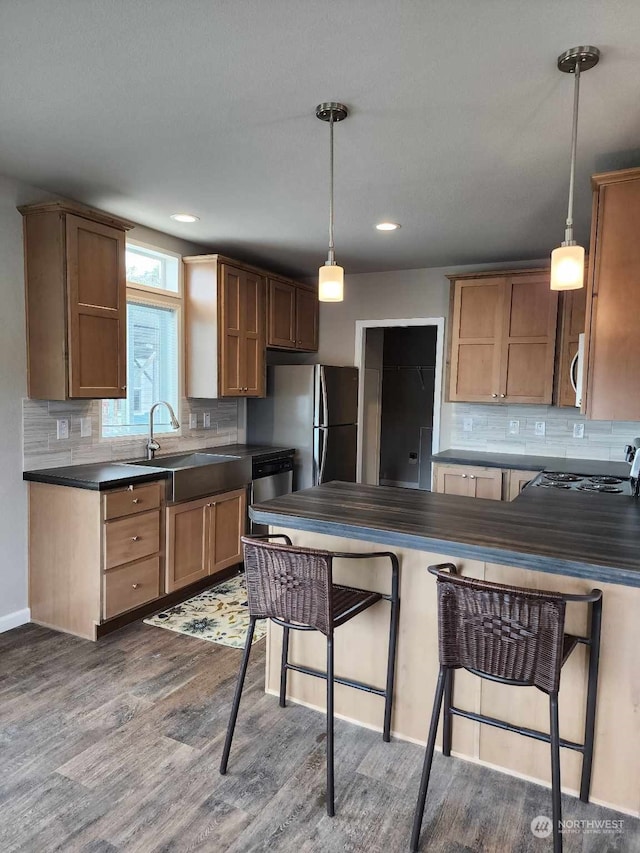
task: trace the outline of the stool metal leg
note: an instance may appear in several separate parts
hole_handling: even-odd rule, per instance
[[[220,767],[220,774],[226,775],[228,761],[240,703],[242,691],[244,683],[251,650],[255,627],[256,617],[250,617],[250,621],[248,629],[244,652],[236,686],[222,757]]]
[[[327,814],[332,817],[335,815],[334,792],[334,662],[333,635],[328,635],[327,640],[327,717],[326,723],[327,727],[327,773],[326,800]]]
[[[415,853],[418,849],[422,822],[430,773],[432,764],[437,730],[447,675],[447,668],[440,666],[427,743],[425,753],[418,799],[414,816],[410,848]]]
[[[390,626],[389,642],[385,696],[383,738],[384,742],[390,742],[391,721],[395,675],[397,640],[399,625],[399,565],[397,557],[393,554],[392,563],[392,580]]]
[[[449,668],[446,674],[444,692],[443,717],[443,739],[442,754],[448,758],[451,752],[452,734],[452,724],[453,716],[450,711],[453,704],[453,692],[454,670]]]
[[[562,838],[560,830],[560,823],[562,818],[561,807],[560,757],[558,703],[558,693],[550,694],[550,724],[551,746],[552,788],[552,811],[553,833],[553,847],[554,853],[562,853]]]
[[[286,707],[287,667],[288,660],[289,638],[290,628],[285,626],[283,628],[282,651],[281,666],[280,689],[279,703],[280,707]]]
[[[602,598],[591,604],[591,620],[589,654],[588,682],[585,725],[585,744],[583,756],[580,792],[580,799],[585,803],[589,801],[593,756],[598,672],[599,664],[602,605]]]

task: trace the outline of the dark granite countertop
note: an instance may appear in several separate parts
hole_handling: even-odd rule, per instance
[[[506,453],[494,453],[461,449],[450,449],[432,455],[431,460],[437,463],[464,464],[520,470],[551,471],[591,475],[609,475],[625,477],[629,476],[630,467],[627,463],[598,460],[581,459],[547,456],[525,455]]]
[[[27,471],[23,472],[23,480],[101,491],[133,483],[141,483],[167,478],[168,472],[160,468],[128,464],[124,461],[97,463]],[[294,453],[294,449],[262,445],[232,444],[207,448],[198,448],[196,452],[205,452],[234,455],[243,457],[250,456],[255,460],[266,461],[273,458]],[[162,455],[155,457],[161,466]]]
[[[516,501],[504,502],[353,483],[332,482],[251,506],[250,517],[260,523],[327,534],[382,544],[489,562],[604,582],[640,587],[640,503],[630,497],[577,493],[554,494],[546,490],[526,490]]]

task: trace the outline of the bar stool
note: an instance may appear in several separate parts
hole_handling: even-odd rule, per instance
[[[389,743],[393,696],[399,609],[399,560],[392,552],[345,553],[295,547],[286,535],[269,535],[261,537],[242,537],[250,621],[243,657],[238,677],[219,773],[225,775],[257,619],[268,619],[284,628],[283,638],[279,703],[282,708],[286,703],[287,672],[291,670],[324,679],[327,683],[327,772],[326,807],[328,816],[334,816],[334,682],[381,696],[385,698],[383,740]],[[383,599],[391,604],[386,686],[382,689],[350,679],[334,675],[334,630]],[[384,594],[332,583],[332,566],[334,558],[347,559],[388,558],[391,563],[391,595]],[[288,663],[289,630],[319,631],[327,637],[327,672]],[[283,539],[285,544],[274,544],[268,539]]]
[[[602,591],[596,588],[587,594],[567,594],[518,588],[459,576],[455,565],[447,563],[429,567],[428,571],[437,577],[439,658],[440,666],[411,838],[411,850],[417,852],[441,706],[444,699],[442,755],[450,756],[452,733],[452,716],[459,716],[549,743],[551,747],[553,848],[555,853],[562,852],[561,818],[560,746],[582,752],[580,799],[588,803],[591,782],[602,605]],[[456,668],[463,668],[483,678],[509,685],[534,686],[548,694],[550,703],[550,734],[515,725],[492,717],[459,709],[453,705],[453,675]],[[589,662],[584,743],[579,744],[559,737],[558,696],[561,668],[579,642],[589,647]],[[587,637],[564,634],[566,602],[582,602],[590,605],[590,627]]]

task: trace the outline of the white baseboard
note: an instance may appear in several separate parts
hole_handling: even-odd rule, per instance
[[[29,607],[25,609],[4,615],[5,616],[0,616],[0,633],[2,633],[30,622],[31,616]]]

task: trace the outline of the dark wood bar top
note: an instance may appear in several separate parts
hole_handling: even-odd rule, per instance
[[[552,494],[549,490],[528,489],[513,502],[503,502],[378,486],[339,482],[333,482],[251,506],[250,517],[260,523],[401,547],[472,559],[609,583],[640,587],[640,502],[630,497],[577,493]]]

